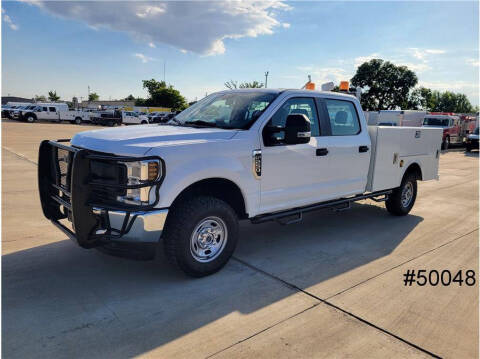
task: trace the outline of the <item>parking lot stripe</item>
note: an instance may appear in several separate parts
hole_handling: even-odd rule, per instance
[[[335,309],[367,325],[380,331],[385,334],[394,338],[434,358],[441,358],[440,356],[405,339],[400,337],[395,334],[368,321],[326,300],[320,298],[315,295],[288,282],[278,277],[233,256],[232,259],[250,268],[280,282],[286,286],[309,296],[330,307]],[[254,334],[248,338],[246,338],[238,343],[231,345],[233,346],[251,338],[274,327],[280,323],[274,325],[259,332]],[[450,243],[467,235],[467,233],[449,242]],[[216,353],[217,354],[229,348],[226,348]],[[469,233],[471,233],[479,229],[475,229]],[[435,249],[442,247],[443,245],[436,248]],[[434,249],[427,252],[426,253],[433,251]],[[304,311],[311,309],[310,307]],[[422,255],[415,257],[417,258]],[[291,319],[288,318],[284,320]]]

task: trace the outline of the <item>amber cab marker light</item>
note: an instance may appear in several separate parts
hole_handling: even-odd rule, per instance
[[[340,84],[339,89],[342,91],[348,91],[349,89],[349,82],[347,81],[341,81]]]

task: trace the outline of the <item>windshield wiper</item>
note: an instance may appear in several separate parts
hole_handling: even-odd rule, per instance
[[[191,125],[203,127],[217,127],[217,124],[214,122],[210,122],[202,120],[196,120],[194,121],[189,121],[184,123],[184,125]]]

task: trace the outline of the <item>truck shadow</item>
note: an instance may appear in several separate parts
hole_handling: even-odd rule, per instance
[[[357,204],[349,211],[341,214],[328,211],[315,212],[305,216],[303,223],[285,226],[274,223],[255,225],[242,222],[240,242],[234,257],[222,271],[209,277],[198,279],[190,279],[167,265],[162,255],[155,262],[140,262],[107,256],[99,252],[83,250],[67,240],[4,255],[2,262],[2,297],[3,353],[5,357],[109,357],[124,358],[148,352],[184,336],[193,336],[175,351],[183,356],[205,356],[244,338],[242,331],[232,334],[232,322],[242,326],[247,324],[253,331],[262,329],[267,325],[254,318],[256,313],[289,298],[298,291],[253,268],[258,268],[300,288],[312,289],[318,297],[326,298],[352,285],[338,280],[343,274],[375,261],[385,259],[423,219],[417,216],[395,217],[389,215],[382,207],[366,204]],[[216,337],[209,347],[200,347],[194,332],[201,328],[210,334],[209,341]],[[305,295],[305,305],[309,305],[310,298]],[[277,314],[276,321],[283,319],[281,313]],[[334,281],[334,285],[322,285]]]

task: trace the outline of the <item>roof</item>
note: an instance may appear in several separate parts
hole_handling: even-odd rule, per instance
[[[292,93],[309,96],[313,94],[320,94],[328,96],[343,97],[350,99],[355,96],[347,94],[341,92],[323,91],[312,90],[300,89],[288,89],[280,88],[276,89],[270,88],[267,89],[263,88],[248,88],[246,89],[240,89],[226,90],[220,91],[221,93],[234,92],[239,92],[237,93],[246,92],[260,92],[276,94],[285,93]]]

